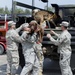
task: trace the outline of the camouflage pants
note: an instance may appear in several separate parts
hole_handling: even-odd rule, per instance
[[[60,53],[60,62],[59,62],[61,70],[62,75],[73,75],[71,69],[70,65],[71,53],[70,51],[65,51],[67,52]]]
[[[20,75],[29,75],[30,74],[31,75],[38,75],[39,73],[39,62],[34,52],[29,52],[31,51],[30,49],[28,53],[27,51],[24,55],[25,61],[25,66],[24,66]],[[31,74],[30,73],[31,69],[32,70]]]
[[[19,58],[18,51],[16,50],[7,50],[7,73],[10,73],[12,75],[16,74],[17,68],[18,70],[19,62]]]

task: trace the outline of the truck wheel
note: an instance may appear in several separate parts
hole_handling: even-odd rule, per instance
[[[3,54],[4,50],[3,44],[2,46],[0,43],[0,55]]]

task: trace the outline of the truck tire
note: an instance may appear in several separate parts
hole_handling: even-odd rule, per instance
[[[3,45],[0,44],[0,55],[4,53],[4,49]]]

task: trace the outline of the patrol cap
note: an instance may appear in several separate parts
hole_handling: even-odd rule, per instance
[[[8,26],[11,26],[17,24],[13,21],[9,21],[8,24]]]
[[[22,26],[24,28],[29,26],[29,24],[27,23],[23,23]]]
[[[61,21],[63,22],[59,25],[62,26],[68,27],[69,25],[69,23],[65,21]]]

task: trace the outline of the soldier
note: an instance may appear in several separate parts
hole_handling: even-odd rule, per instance
[[[58,38],[56,41],[50,34],[47,34],[47,36],[51,41],[52,43],[58,46],[58,53],[60,53],[60,58],[59,62],[61,70],[62,75],[73,75],[71,69],[70,64],[71,54],[72,52],[70,44],[71,46],[71,35],[67,30],[68,25],[69,27],[69,23],[65,21],[64,21],[59,25],[61,25],[62,33],[59,35],[53,31],[51,31],[51,33],[56,35]]]
[[[21,37],[25,40],[22,42],[22,44],[23,52],[25,60],[25,66],[24,66],[20,75],[28,75],[32,69],[32,75],[38,75],[39,73],[39,68],[40,64],[39,66],[39,61],[34,51],[34,46],[36,41],[37,31],[37,22],[35,21],[31,21],[29,25],[30,30],[29,28],[27,33],[26,31],[24,32],[23,33]]]
[[[6,33],[6,39],[7,51],[6,50],[7,54],[7,62],[8,60],[7,67],[7,75],[15,75],[19,65],[19,61],[18,50],[18,43],[22,41],[21,40],[18,34],[18,33],[22,28],[22,26],[21,26],[17,29],[15,31],[15,27],[16,23],[13,21],[9,21],[8,24],[8,31]]]

